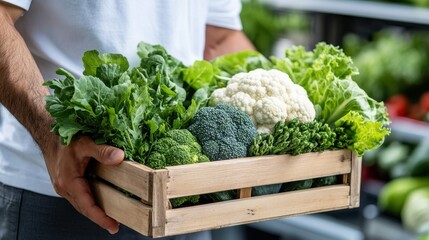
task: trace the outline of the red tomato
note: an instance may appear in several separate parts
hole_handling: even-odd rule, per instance
[[[407,116],[408,112],[408,107],[409,103],[408,99],[405,95],[399,94],[393,96],[386,101],[386,104],[388,111],[390,117],[396,117],[400,116],[404,117]]]
[[[419,105],[420,109],[424,111],[425,112],[429,112],[429,91],[425,91],[427,92],[424,92],[420,98]]]

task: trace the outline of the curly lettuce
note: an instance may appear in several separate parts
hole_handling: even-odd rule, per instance
[[[353,64],[352,59],[344,54],[340,48],[324,43],[318,43],[313,51],[307,51],[302,47],[296,47],[286,50],[285,58],[271,58],[276,68],[289,74],[292,80],[305,88],[308,94],[309,98],[315,106],[316,112],[316,120],[335,126],[342,126],[347,128],[355,142],[347,147],[361,155],[367,150],[374,149],[383,143],[384,139],[390,132],[387,126],[390,122],[387,112],[383,102],[379,102],[369,97],[367,93],[359,87],[357,83],[353,81],[352,77],[358,74],[358,70]]]

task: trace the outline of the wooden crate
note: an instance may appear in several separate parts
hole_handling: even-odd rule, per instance
[[[361,164],[361,159],[349,150],[339,150],[319,153],[309,153],[296,156],[282,155],[245,158],[170,167],[160,170],[155,170],[134,162],[126,161],[118,166],[108,166],[96,165],[93,171],[101,180],[93,179],[91,181],[94,193],[99,204],[112,218],[146,236],[157,237],[167,236],[273,219],[285,217],[348,208],[359,207]],[[251,198],[251,187],[333,175],[339,175],[342,180],[339,184],[328,186],[261,196]],[[169,203],[169,199],[179,197],[217,192],[236,188],[239,192],[240,199],[226,201],[172,209]],[[138,197],[140,201],[117,190],[118,187]]]

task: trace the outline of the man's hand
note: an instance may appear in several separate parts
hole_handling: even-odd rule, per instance
[[[68,146],[58,145],[57,152],[54,147],[51,154],[45,154],[46,162],[52,182],[57,193],[68,200],[76,210],[103,228],[107,230],[112,234],[118,232],[119,228],[118,222],[107,216],[103,210],[96,205],[88,183],[85,177],[85,172],[88,164],[91,158],[95,159],[103,164],[114,165],[121,163],[124,158],[124,152],[120,149],[106,145],[97,145],[93,140],[88,137],[82,137],[73,141]]]
[[[15,29],[14,24],[24,11],[17,7],[0,1],[0,103],[8,109],[22,125],[26,127],[42,150],[49,173],[55,189],[58,194],[64,197],[81,213],[111,233],[116,233],[119,229],[116,221],[106,215],[95,203],[87,181],[84,176],[89,161],[92,157],[104,164],[118,164],[125,158],[122,150],[107,145],[97,145],[89,138],[83,137],[74,141],[68,146],[60,145],[58,136],[53,135],[50,130],[53,119],[45,109],[44,96],[49,95],[48,89],[42,85],[43,78],[32,56],[20,34]]]

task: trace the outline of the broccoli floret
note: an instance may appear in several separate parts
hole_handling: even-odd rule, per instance
[[[196,163],[203,162],[208,162],[208,157],[201,153],[201,147],[194,136],[188,130],[184,129],[175,129],[167,132],[164,137],[157,140],[153,143],[151,152],[148,157],[146,165],[154,169],[160,169],[170,166]]]
[[[248,148],[251,144],[253,140],[257,135],[257,130],[249,116],[237,109],[227,104],[219,104],[215,107],[204,107],[199,110],[193,118],[188,129],[198,140],[202,148],[202,152],[211,160],[222,160],[235,158],[246,157]]]
[[[194,136],[187,129],[175,129],[167,132],[165,136],[153,142],[152,148],[146,162],[146,165],[154,169],[161,169],[170,166],[188,164],[203,162],[207,162],[210,160],[201,151],[201,147]],[[199,200],[199,195],[183,197],[171,199],[172,207],[178,207],[186,202],[197,203]]]
[[[258,134],[255,126],[249,116],[243,112],[227,104],[219,104],[215,107],[204,107],[199,110],[193,118],[188,129],[198,140],[201,145],[203,153],[208,156],[209,159],[214,161],[219,160],[223,160],[243,157],[247,157],[247,151],[253,140]],[[232,199],[235,195],[233,191],[225,191],[209,194],[208,193],[208,198],[214,201],[219,201]]]

